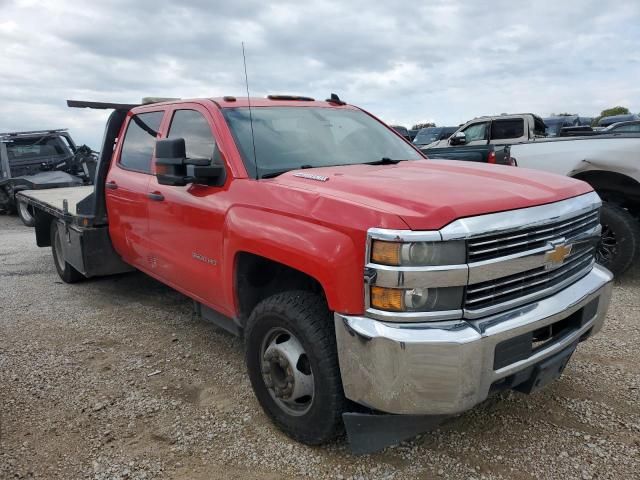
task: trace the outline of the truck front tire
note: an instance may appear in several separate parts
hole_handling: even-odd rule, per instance
[[[264,411],[278,427],[293,439],[309,445],[317,445],[330,441],[343,432],[342,414],[346,403],[343,391],[338,362],[332,316],[324,299],[320,295],[305,291],[292,291],[274,295],[260,302],[252,312],[245,329],[246,364],[253,389]]]
[[[52,253],[57,272],[61,279],[66,283],[75,283],[85,279],[84,275],[77,270],[66,261],[62,249],[61,240],[61,232],[59,232],[59,226],[57,220],[54,219],[51,224],[50,233]]]
[[[636,260],[640,246],[640,227],[637,220],[625,209],[610,202],[604,202],[601,211],[601,217],[602,233],[596,256],[598,262],[607,268],[617,276],[625,272]]]

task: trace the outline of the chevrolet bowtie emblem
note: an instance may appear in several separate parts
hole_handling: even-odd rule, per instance
[[[562,244],[557,244],[554,249],[546,253],[545,257],[546,269],[562,265],[564,261],[570,254],[572,249],[572,245]]]

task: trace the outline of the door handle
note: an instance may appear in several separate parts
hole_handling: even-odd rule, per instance
[[[147,196],[150,200],[157,201],[162,201],[164,200],[164,196],[161,193],[157,192],[150,192],[152,193],[148,193]]]
[[[114,181],[110,181],[105,183],[105,188],[113,190],[117,189],[118,187],[117,183],[113,182]]]

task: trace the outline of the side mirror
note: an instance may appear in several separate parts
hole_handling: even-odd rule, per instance
[[[186,157],[186,150],[184,138],[175,138],[173,139],[165,139],[156,141],[156,176],[159,184],[173,186],[184,186],[190,183],[199,183],[214,186],[220,186],[224,183],[226,176],[226,171],[223,165],[211,165],[211,159],[191,159]]]
[[[466,144],[466,136],[464,132],[457,132],[451,136],[449,142],[452,145],[462,145]]]

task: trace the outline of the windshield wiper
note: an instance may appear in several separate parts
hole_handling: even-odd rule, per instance
[[[390,159],[392,158],[387,157],[383,157],[379,160],[370,162],[365,162],[365,164],[370,165],[394,165],[402,161],[403,160]]]

